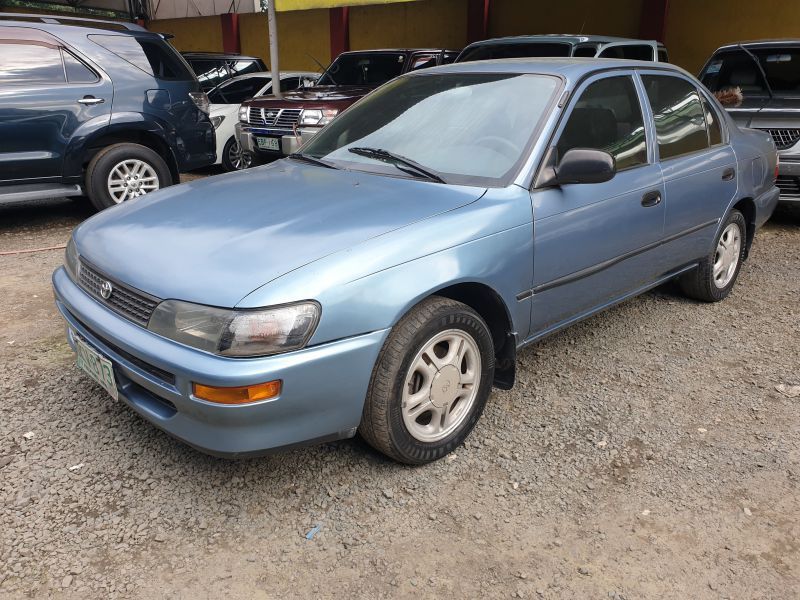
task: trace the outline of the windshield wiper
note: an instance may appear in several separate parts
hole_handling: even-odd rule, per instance
[[[416,174],[430,180],[440,183],[447,183],[446,179],[438,172],[428,167],[426,167],[411,159],[384,149],[365,147],[352,147],[347,150],[352,153],[392,164],[397,168],[409,174]]]
[[[288,158],[292,158],[297,160],[301,160],[320,166],[327,168],[334,169],[340,169],[340,167],[328,162],[321,159],[308,154],[296,152],[288,155]]]

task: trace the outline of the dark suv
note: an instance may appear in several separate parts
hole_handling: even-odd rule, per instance
[[[98,210],[177,182],[179,173],[215,162],[214,130],[208,117],[208,101],[190,67],[163,37],[134,24],[100,20],[0,13],[0,202],[86,195]]]
[[[224,82],[236,76],[250,73],[267,71],[267,67],[260,58],[230,53],[190,52],[183,52],[182,54],[197,76],[203,90],[207,92]]]
[[[711,57],[701,71],[700,79],[715,95],[740,126],[759,129],[770,133],[778,151],[779,165],[777,184],[781,191],[781,201],[800,204],[800,40],[765,40],[761,41],[736,43],[719,48]]]

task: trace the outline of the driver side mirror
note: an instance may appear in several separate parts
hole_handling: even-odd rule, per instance
[[[614,157],[610,154],[604,151],[594,149],[574,148],[567,151],[554,169],[554,184],[558,185],[567,184],[580,184],[603,183],[611,180],[616,175],[616,165]]]

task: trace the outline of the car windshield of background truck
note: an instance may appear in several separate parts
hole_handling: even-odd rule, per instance
[[[750,96],[769,96],[770,92],[776,96],[800,97],[800,48],[786,47],[772,47],[767,49],[749,48],[749,53],[741,49],[721,52],[714,56],[701,75],[702,82],[719,97],[721,92],[731,89],[738,89],[744,99]],[[762,72],[767,76],[765,82]]]
[[[331,64],[319,80],[318,85],[359,86],[363,85],[378,86],[402,74],[405,60],[405,55],[401,53],[372,53],[342,54]]]
[[[365,155],[363,149],[387,151],[411,160],[439,174],[449,183],[486,186],[503,185],[527,155],[528,146],[560,83],[557,77],[541,75],[453,73],[406,76],[393,81],[349,109],[313,138],[304,149],[304,153],[344,167],[396,176],[407,175],[385,156]]]

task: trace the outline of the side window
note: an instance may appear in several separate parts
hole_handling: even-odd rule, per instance
[[[19,43],[0,43],[0,84],[50,84],[65,83],[65,73],[60,50],[55,47],[35,44]]]
[[[633,60],[654,61],[654,55],[652,47],[648,45],[629,44],[606,47],[600,54],[599,57],[604,58],[612,58]]]
[[[705,149],[709,146],[709,140],[704,113],[697,90],[693,84],[686,80],[671,76],[653,75],[646,75],[642,77],[653,112],[656,128],[660,159],[665,160]]]
[[[62,54],[68,83],[92,83],[98,81],[99,77],[96,73],[81,61],[66,50],[62,50]]]
[[[459,54],[458,52],[451,52],[445,51],[442,56],[441,64],[451,64],[455,61]]]
[[[434,54],[425,54],[423,55],[415,55],[412,59],[411,65],[408,71],[413,71],[430,67],[436,66],[437,62],[437,56]]]
[[[287,91],[294,90],[300,87],[301,79],[297,77],[290,77],[281,80],[281,91]]]
[[[704,98],[702,102],[705,114],[709,137],[709,142],[711,146],[717,145],[722,143],[722,136],[721,127],[717,113]]]
[[[597,51],[597,47],[594,45],[583,45],[578,47],[574,50],[573,55],[575,57],[587,57],[591,58],[596,56]]]
[[[669,62],[668,52],[667,52],[666,48],[660,47],[658,49],[658,61],[666,63]]]
[[[559,159],[569,150],[575,148],[584,148],[602,150],[610,153],[615,157],[618,171],[648,163],[644,122],[637,92],[630,76],[616,76],[602,79],[591,84],[586,88],[574,106],[560,137],[557,147]]]
[[[218,61],[212,60],[203,59],[199,60],[191,60],[190,64],[203,88],[206,89],[212,88],[229,78],[229,74],[225,66],[223,61]]]
[[[174,49],[164,42],[127,35],[91,35],[90,37],[94,42],[135,66],[146,73],[163,80],[189,80],[193,79],[183,61]]]
[[[255,60],[227,60],[227,65],[233,76],[238,75],[262,71],[260,66]]]

